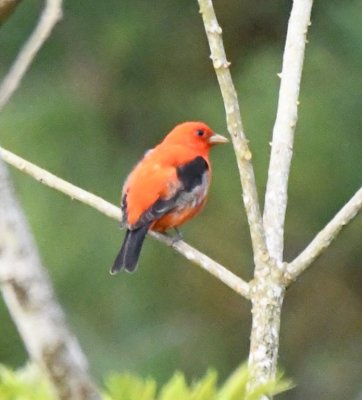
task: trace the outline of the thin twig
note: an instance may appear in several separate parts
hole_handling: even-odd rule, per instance
[[[230,64],[227,60],[222,39],[222,30],[217,20],[211,0],[198,0],[211,53],[211,57],[223,98],[226,115],[228,129],[231,136],[235,152],[243,191],[243,198],[250,230],[255,259],[267,260],[268,258],[264,232],[259,204],[254,172],[252,162],[252,155],[243,128],[237,94],[231,76],[229,68]]]
[[[316,236],[303,252],[298,256],[287,266],[286,275],[286,280],[288,284],[293,281],[314,262],[314,260],[322,254],[336,238],[344,226],[345,226],[353,219],[357,216],[362,207],[362,188],[360,188],[354,195],[322,230]]]
[[[27,161],[11,152],[0,147],[0,156],[4,161],[32,177],[43,184],[59,191],[95,209],[109,217],[121,221],[122,215],[120,208],[95,195],[84,190],[70,183]],[[150,232],[151,236],[163,242],[172,247],[178,252],[194,263],[213,275],[245,298],[249,298],[249,284],[234,274],[218,263],[181,240],[174,243],[171,239],[164,235]]]
[[[174,243],[173,239],[159,233],[151,232],[152,236],[173,248],[194,264],[199,266],[214,276],[236,292],[249,300],[250,296],[250,289],[249,284],[237,276],[220,264],[216,262],[206,255],[197,250],[185,242],[180,240]]]
[[[0,157],[6,162],[19,170],[31,176],[36,180],[45,185],[57,190],[82,203],[86,204],[111,218],[121,221],[122,214],[120,208],[113,205],[103,199],[76,186],[56,176],[9,151],[1,147],[0,148]]]
[[[276,121],[274,127],[271,154],[265,200],[265,206],[263,218],[268,249],[270,254],[279,264],[283,261],[284,225],[287,202],[287,192],[288,180],[293,149],[294,134],[298,116],[298,102],[308,26],[310,25],[310,18],[313,0],[294,0],[291,15],[289,20],[288,29],[284,53]]]
[[[0,110],[3,108],[19,85],[35,56],[50,34],[55,25],[62,18],[62,0],[47,0],[39,21],[35,29],[20,52],[16,60],[1,84],[0,89]]]

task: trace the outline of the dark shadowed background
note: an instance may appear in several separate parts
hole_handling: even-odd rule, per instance
[[[88,0],[65,2],[64,18],[40,53],[20,88],[0,117],[0,137],[1,145],[79,186],[118,204],[122,181],[145,150],[158,142],[176,123],[186,120],[204,120],[218,132],[226,133],[223,105],[211,62],[197,1]],[[250,305],[215,279],[156,241],[147,238],[138,272],[111,277],[108,272],[123,236],[116,222],[12,170],[16,190],[30,222],[44,262],[72,327],[90,360],[93,372],[100,381],[108,371],[130,371],[164,381],[177,369],[184,370],[189,378],[201,376],[212,365],[225,377],[248,356],[250,324]],[[287,261],[297,255],[359,187],[362,173],[362,1],[335,0],[315,3],[302,85],[300,113],[290,182],[285,251]],[[325,255],[287,291],[281,330],[280,364],[297,383],[297,388],[281,397],[288,400],[309,399],[357,399],[362,390],[362,221],[360,217],[346,229]],[[216,12],[223,28],[225,45],[241,103],[242,116],[251,146],[261,199],[264,194],[269,147],[276,108],[282,53],[291,1],[215,1]],[[241,200],[241,192],[232,146],[217,147],[212,155],[214,178],[208,205],[202,215],[183,228],[185,239],[247,280],[252,277],[252,260],[248,230]],[[0,72],[3,76],[37,20],[42,1],[23,1],[14,14],[0,29]],[[26,354],[5,307],[1,301],[0,362],[16,367],[25,363]]]

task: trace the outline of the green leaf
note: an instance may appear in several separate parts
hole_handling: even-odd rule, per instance
[[[246,389],[250,374],[248,370],[247,365],[242,365],[236,369],[234,373],[229,377],[219,391],[216,398],[218,400],[236,400],[245,399],[246,395]]]
[[[39,369],[34,365],[30,364],[16,371],[12,371],[4,366],[0,365],[0,399],[13,400],[56,400],[56,397],[50,385],[46,380]]]
[[[158,400],[190,400],[190,391],[187,385],[184,375],[180,372],[176,372],[172,378],[168,381],[162,389]]]
[[[105,400],[154,400],[156,395],[157,384],[153,379],[149,378],[145,380],[129,374],[112,374],[107,378],[106,383],[106,387]]]
[[[216,394],[217,372],[213,370],[208,370],[204,378],[194,384],[191,391],[190,400],[211,400],[215,399]]]

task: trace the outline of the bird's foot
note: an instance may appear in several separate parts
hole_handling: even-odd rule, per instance
[[[182,240],[183,240],[183,236],[181,231],[178,228],[174,227],[174,228],[176,235],[174,236],[169,235],[169,236],[171,240],[171,246],[172,246],[176,243]]]

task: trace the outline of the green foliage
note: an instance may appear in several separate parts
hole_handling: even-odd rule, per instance
[[[157,390],[157,382],[151,378],[142,378],[126,373],[122,374],[112,373],[105,379],[105,388],[102,396],[103,400],[242,400],[257,400],[263,395],[275,395],[293,387],[290,381],[279,376],[277,380],[268,382],[256,388],[252,392],[247,394],[246,390],[250,375],[248,368],[242,365],[231,375],[220,388],[217,384],[217,373],[213,370],[209,370],[203,378],[188,385],[184,374],[177,371],[165,385]],[[14,371],[0,365],[0,400],[55,400],[55,396],[48,382],[36,366],[30,364],[24,368]]]
[[[45,378],[41,374],[39,370],[33,365],[29,365],[16,371],[14,371],[4,366],[0,365],[0,400],[55,400],[55,397],[51,387]]]
[[[137,399],[142,400],[153,400],[156,394],[157,386],[156,382],[150,378],[144,379],[128,374],[111,374],[106,380],[106,393],[104,396],[105,400],[112,400],[116,399],[129,400]]]

